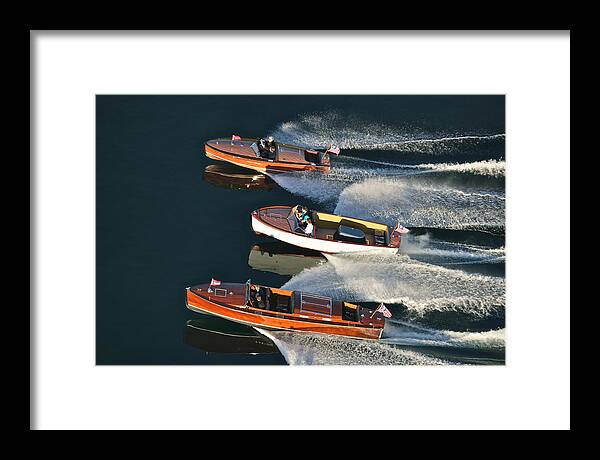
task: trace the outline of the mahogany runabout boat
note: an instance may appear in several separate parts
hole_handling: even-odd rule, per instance
[[[312,230],[308,235],[302,227],[295,213],[295,207],[285,206],[269,206],[251,212],[252,229],[258,234],[263,234],[293,245],[329,254],[372,251],[397,253],[400,246],[402,234],[408,233],[408,229],[398,225],[391,232],[387,225],[354,218],[313,211],[308,211],[312,225]]]
[[[374,310],[359,305],[309,293],[272,288],[253,284],[249,281],[245,283],[207,283],[186,288],[186,306],[193,311],[215,315],[235,322],[267,329],[330,334],[362,339],[379,339],[382,334],[385,322],[384,312],[388,313],[384,306]]]
[[[228,162],[239,166],[261,172],[318,171],[326,173],[330,170],[330,153],[338,154],[340,149],[334,148],[323,151],[308,149],[302,147],[279,143],[274,141],[266,142],[262,139],[243,138],[234,135],[231,139],[223,138],[206,141],[205,146],[205,155],[212,159]]]

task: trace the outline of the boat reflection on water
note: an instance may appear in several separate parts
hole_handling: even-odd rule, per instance
[[[268,338],[261,334],[251,327],[223,319],[215,316],[205,315],[199,315],[199,317],[192,320],[188,320],[186,324],[185,341],[186,344],[210,353],[257,354],[270,354],[279,352],[275,344]]]
[[[270,242],[260,243],[253,246],[250,251],[248,261],[248,265],[252,268],[261,271],[265,271],[283,275],[296,275],[306,268],[310,268],[326,262],[326,258],[321,253],[314,251],[297,247],[281,242]]]
[[[276,182],[269,177],[263,174],[227,164],[221,164],[217,165],[209,165],[204,169],[203,179],[215,186],[232,189],[249,189],[270,190],[276,186]]]

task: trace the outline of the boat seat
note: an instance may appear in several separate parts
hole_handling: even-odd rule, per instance
[[[365,243],[365,235],[362,230],[344,225],[339,225],[339,226],[334,235],[334,238],[339,241],[353,242],[360,243]]]
[[[272,294],[271,296],[271,300],[270,304],[272,309],[278,312],[289,313],[290,311],[290,298],[284,295]]]
[[[351,321],[355,322],[358,321],[358,306],[350,303],[344,302],[342,309],[342,319],[346,321]]]
[[[317,164],[319,163],[319,152],[314,150],[307,149],[304,151],[305,161]]]

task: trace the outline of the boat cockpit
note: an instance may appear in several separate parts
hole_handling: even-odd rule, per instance
[[[284,313],[293,313],[294,311],[293,292],[247,283],[247,297],[246,305],[254,308]]]
[[[347,302],[334,302],[332,298],[319,295],[273,288],[252,284],[249,280],[246,284],[246,306],[261,310],[290,314],[294,313],[316,315],[321,318],[330,318],[334,315],[339,315],[344,321],[361,322],[361,317],[365,316],[364,310],[358,305]]]
[[[251,148],[254,150],[258,157],[275,160],[277,156],[277,144],[272,136],[270,136],[266,139],[261,138],[251,145]]]
[[[389,242],[389,237],[387,225],[363,221],[356,219],[327,214],[309,210],[306,206],[298,205],[293,207],[287,218],[290,227],[294,233],[303,234],[307,236],[334,241],[355,243],[360,244],[368,244],[378,246],[387,246]],[[307,233],[307,224],[310,224],[309,230]]]
[[[269,160],[281,161],[281,162],[304,163],[318,165],[329,165],[329,157],[327,153],[311,149],[304,149],[289,145],[277,143],[271,135],[267,139],[261,138],[252,143],[251,147],[257,157]]]

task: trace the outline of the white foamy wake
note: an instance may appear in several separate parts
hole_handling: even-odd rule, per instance
[[[336,214],[383,222],[393,226],[398,221],[407,226],[461,229],[489,227],[505,227],[505,193],[480,190],[461,190],[433,181],[423,179],[423,176],[408,177],[372,178],[351,185],[345,188],[340,195],[335,210]]]
[[[444,360],[411,350],[402,349],[392,344],[387,344],[382,342],[353,339],[328,335],[297,332],[277,331],[268,331],[258,328],[259,332],[272,340],[276,345],[284,357],[287,363],[291,365],[447,365],[452,363]]]
[[[391,176],[393,177],[406,174],[412,174],[412,172],[405,173],[399,170],[393,170],[382,168],[371,168],[369,169],[344,166],[330,170],[328,174],[309,172],[267,173],[270,177],[282,187],[292,193],[309,198],[322,203],[336,203],[338,197],[346,187],[370,178],[374,178]]]
[[[321,203],[331,203],[335,204],[338,196],[347,186],[368,176],[369,172],[361,171],[357,168],[334,169],[328,174],[318,174],[307,172],[298,172],[267,174],[280,186],[291,193],[305,197]],[[377,176],[374,172],[372,177]]]
[[[403,237],[401,245],[401,253],[408,255],[416,259],[421,260],[424,258],[431,263],[436,263],[444,265],[449,264],[492,263],[499,263],[505,261],[505,247],[493,248],[467,244],[463,243],[432,240],[428,233],[421,235],[414,235],[410,233]]]
[[[309,146],[315,148],[323,148],[332,143],[343,149],[408,151],[418,153],[435,154],[456,152],[467,145],[491,143],[504,139],[505,133],[475,135],[460,133],[432,133],[413,126],[392,126],[382,123],[375,123],[361,120],[351,116],[345,116],[338,112],[327,112],[301,116],[298,120],[281,123],[271,134],[280,142]]]
[[[345,254],[343,255],[327,255],[328,263],[304,270],[284,284],[283,289],[299,290],[358,302],[362,301],[383,302],[391,304],[402,304],[416,317],[422,316],[432,311],[457,311],[481,318],[492,315],[505,308],[505,278],[480,275],[415,261],[406,255],[389,256],[368,254]]]
[[[391,167],[402,171],[402,175],[407,175],[432,172],[454,172],[484,176],[497,178],[505,176],[505,161],[492,159],[466,163],[430,163],[413,165],[389,162],[369,159],[356,157],[341,156],[337,163],[341,162],[341,168],[345,167],[344,162],[351,163],[355,162],[366,163],[372,165],[388,167],[381,172],[381,175],[399,175],[399,173],[389,169]]]
[[[392,319],[387,319],[382,343],[416,346],[440,346],[496,350],[501,350],[505,348],[505,328],[480,332],[461,332],[445,330],[438,330],[422,327],[414,324]]]
[[[381,222],[394,226],[399,220],[404,226],[435,227],[457,229],[477,229],[493,227],[503,228],[505,223],[505,196],[503,192],[474,188],[459,189],[435,178],[425,177],[426,173],[446,170],[459,166],[465,170],[470,168],[493,171],[495,167],[483,164],[474,163],[470,166],[441,164],[439,169],[426,169],[433,165],[418,165],[411,169],[404,165],[398,165],[394,168],[370,168],[364,169],[345,166],[333,170],[328,174],[317,174],[305,172],[295,173],[272,174],[271,177],[283,188],[294,194],[311,199],[322,204],[321,210],[343,215]]]
[[[482,161],[467,163],[433,163],[417,165],[421,169],[427,169],[440,172],[451,172],[466,173],[497,178],[505,176],[505,161],[491,160]]]

